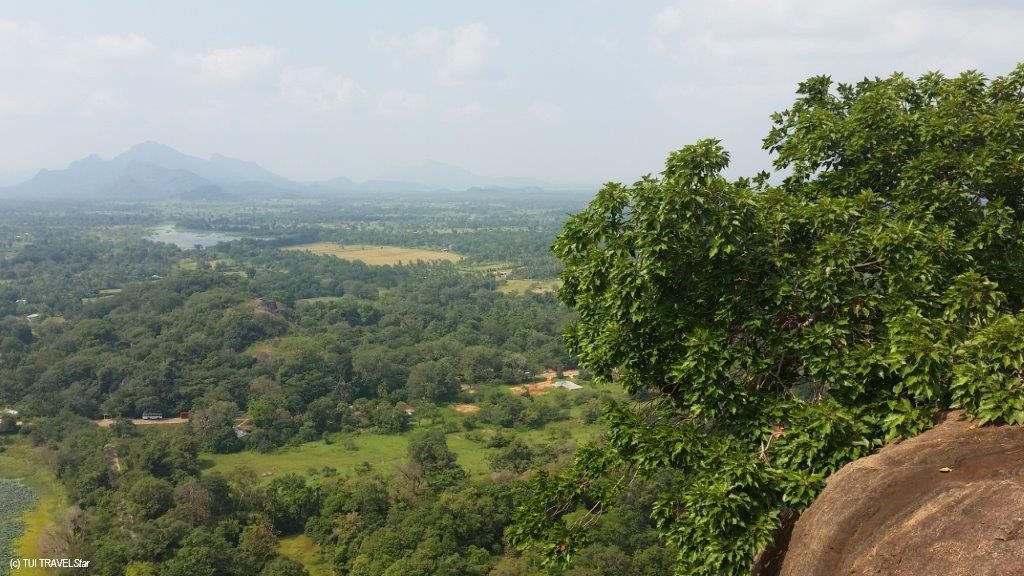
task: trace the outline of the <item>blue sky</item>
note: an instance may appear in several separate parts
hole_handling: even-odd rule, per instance
[[[9,180],[44,167],[57,168],[93,152],[110,157],[140,141],[156,140],[201,157],[216,153],[256,161],[288,177],[306,180],[344,175],[357,179],[386,175],[388,168],[437,160],[491,176],[525,176],[565,182],[627,181],[658,170],[667,153],[697,138],[721,137],[733,154],[733,174],[751,173],[768,166],[759,142],[768,130],[770,113],[786,106],[798,81],[823,72],[845,82],[899,70],[915,75],[934,68],[951,74],[972,67],[996,76],[1024,58],[1024,13],[1013,1],[833,2],[802,0],[482,2],[370,2],[143,1],[63,2],[0,2],[0,178]]]

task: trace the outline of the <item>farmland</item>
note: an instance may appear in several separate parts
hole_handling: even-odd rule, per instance
[[[418,261],[431,262],[441,261],[458,262],[463,257],[454,253],[434,250],[393,246],[379,246],[360,244],[341,244],[330,242],[318,242],[285,247],[284,250],[297,250],[309,252],[319,255],[330,255],[341,259],[360,261],[373,266],[380,266],[410,264]]]
[[[498,291],[507,294],[518,294],[522,295],[529,294],[538,294],[555,293],[560,286],[560,282],[556,280],[520,279],[511,279],[506,281],[498,287]]]

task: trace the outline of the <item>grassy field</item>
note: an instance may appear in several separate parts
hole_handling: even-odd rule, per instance
[[[210,454],[201,456],[203,467],[210,466],[205,471],[227,472],[231,470],[249,468],[265,478],[289,473],[308,474],[320,471],[327,467],[333,468],[342,473],[352,473],[365,462],[369,462],[378,470],[389,471],[406,456],[407,436],[350,433],[333,435],[331,445],[321,441],[312,442],[268,453],[244,452],[229,454]]]
[[[318,554],[318,547],[308,536],[301,534],[280,539],[279,554],[302,563],[311,576],[332,576],[333,573],[329,565],[321,560]]]
[[[342,474],[353,474],[370,464],[374,470],[384,475],[392,474],[398,464],[407,459],[407,447],[410,434],[392,435],[353,432],[332,434],[330,443],[315,441],[269,453],[243,452],[228,454],[202,454],[201,462],[206,472],[217,471],[226,473],[238,469],[250,469],[266,479],[288,473],[313,474],[330,467]],[[578,408],[573,408],[571,419],[551,423],[541,429],[529,430],[503,430],[508,434],[522,439],[532,445],[560,446],[594,439],[604,430],[601,424],[584,424],[578,417]],[[470,437],[476,434],[488,435],[497,431],[492,427],[483,427],[471,432],[460,431],[445,434],[450,448],[457,455],[458,461],[471,476],[480,477],[490,474],[489,458],[498,451],[487,447]],[[465,416],[448,407],[445,414],[451,419],[457,421]]]
[[[530,293],[540,294],[547,293],[554,293],[560,285],[560,280],[514,279],[511,279],[506,281],[496,289],[500,292],[508,294],[519,294],[524,295]]]
[[[39,453],[21,440],[7,446],[6,450],[0,454],[0,477],[19,479],[34,491],[36,498],[35,505],[20,517],[25,526],[22,535],[14,541],[13,548],[17,557],[43,557],[47,555],[42,542],[48,528],[60,521],[66,508],[66,497],[61,486],[56,479],[40,461]],[[20,576],[48,573],[42,569],[23,568],[16,573]]]
[[[284,250],[299,250],[306,251],[319,255],[331,255],[342,259],[362,261],[367,264],[376,266],[408,264],[418,261],[443,261],[456,262],[461,260],[461,256],[455,253],[432,250],[389,246],[350,244],[341,244],[329,242],[312,243],[285,247]]]

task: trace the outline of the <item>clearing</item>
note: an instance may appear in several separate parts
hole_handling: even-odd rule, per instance
[[[279,541],[279,554],[303,564],[311,576],[332,576],[334,573],[329,565],[320,558],[317,544],[304,534],[283,537]]]
[[[331,467],[341,474],[356,474],[366,469],[366,463],[370,463],[375,471],[386,476],[393,474],[397,465],[408,459],[407,447],[410,433],[391,435],[358,432],[330,434],[331,442],[315,441],[266,453],[246,451],[228,454],[201,454],[201,465],[206,473],[217,471],[224,473],[240,469],[250,469],[265,479],[288,473],[310,475]],[[499,432],[512,434],[532,445],[560,446],[573,442],[579,443],[595,439],[606,429],[602,423],[586,424],[575,414],[579,408],[573,408],[574,417],[568,420],[553,422],[540,429],[503,429],[490,426],[479,428],[472,432],[459,431],[445,434],[449,447],[456,455],[459,463],[473,477],[484,477],[491,473],[489,459],[498,450],[486,447],[471,437]]]
[[[551,294],[555,293],[562,283],[558,280],[517,279],[511,279],[498,286],[497,290],[502,293],[523,295],[530,294]]]
[[[359,261],[376,266],[410,264],[417,261],[434,262],[438,261],[457,262],[463,257],[454,253],[435,250],[391,246],[352,244],[342,244],[331,242],[317,242],[306,244],[284,247],[283,250],[298,250],[310,252],[319,255],[329,255],[348,260]]]
[[[509,391],[515,394],[521,394],[528,393],[532,396],[544,393],[555,387],[555,381],[577,378],[580,374],[579,370],[574,369],[562,371],[563,377],[557,379],[557,373],[553,370],[549,370],[537,375],[545,380],[536,382],[513,386],[509,387]]]
[[[131,419],[132,424],[137,425],[182,425],[188,423],[188,419],[176,417],[172,418],[166,418],[158,420],[140,419]],[[101,427],[108,427],[113,425],[117,419],[107,418],[94,421],[94,422]]]

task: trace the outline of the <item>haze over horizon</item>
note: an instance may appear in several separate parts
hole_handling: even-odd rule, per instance
[[[59,169],[94,153],[109,159],[140,142],[154,140],[203,159],[218,154],[257,163],[282,176],[306,182],[344,176],[358,180],[380,178],[397,168],[437,161],[493,177],[526,177],[573,184],[632,179],[658,170],[667,152],[702,137],[721,137],[733,155],[733,172],[746,175],[769,165],[759,143],[770,126],[769,114],[787,106],[799,81],[826,72],[839,82],[902,71],[913,76],[934,68],[950,74],[973,68],[992,76],[1009,72],[1024,51],[1024,10],[1008,1],[905,3],[897,8],[875,1],[855,5],[799,0],[768,2],[736,1],[524,4],[382,2],[375,6],[309,2],[284,11],[270,3],[186,1],[154,6],[118,0],[100,5],[42,1],[30,3],[0,2],[0,74],[9,80],[0,86],[0,149],[0,185],[22,181],[42,168]]]

